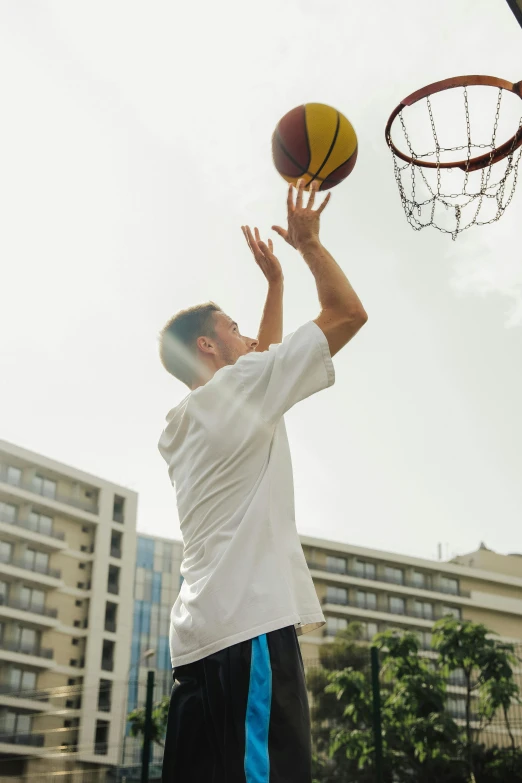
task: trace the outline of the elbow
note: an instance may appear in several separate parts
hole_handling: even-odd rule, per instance
[[[346,321],[347,325],[356,326],[359,330],[368,320],[368,316],[366,310],[361,306],[354,310],[346,314]]]

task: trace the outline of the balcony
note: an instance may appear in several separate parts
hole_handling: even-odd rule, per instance
[[[457,592],[454,588],[445,588],[438,586],[432,586],[420,585],[414,580],[405,578],[401,580],[395,577],[387,576],[383,574],[368,575],[354,569],[344,568],[337,566],[328,566],[324,563],[308,562],[307,563],[309,569],[352,577],[378,582],[383,582],[389,584],[394,584],[415,589],[431,592],[449,594],[462,597],[471,597],[471,593],[458,588]]]
[[[92,500],[84,500],[62,495],[55,493],[51,496],[38,488],[31,481],[21,480],[15,483],[8,480],[8,473],[5,465],[0,465],[0,482],[8,483],[12,486],[29,492],[40,497],[79,509],[86,512],[97,515],[99,511],[97,502]]]
[[[337,605],[369,612],[385,614],[390,614],[396,616],[404,616],[422,619],[434,623],[439,619],[446,615],[441,611],[435,612],[429,617],[425,616],[418,610],[398,606],[393,610],[388,604],[385,606],[378,606],[370,607],[360,604],[356,601],[353,601],[323,597],[321,603],[324,605]],[[353,620],[358,620],[355,616]]]
[[[10,555],[7,556],[0,553],[0,563],[8,564],[18,568],[24,569],[32,572],[52,577],[56,579],[61,579],[61,571],[56,569],[34,563],[29,563],[24,560],[19,560],[14,558]]]
[[[19,653],[52,660],[54,653],[53,649],[43,648],[38,644],[33,644],[16,641],[3,640],[0,644],[0,649],[5,651]]]
[[[0,684],[0,695],[14,695],[26,700],[43,701],[48,702],[50,697],[48,691],[28,690],[21,689],[19,685],[15,685],[11,683]]]
[[[58,610],[54,608],[47,608],[44,606],[31,606],[21,601],[0,595],[0,605],[19,610],[30,612],[52,618],[57,618]]]
[[[6,744],[19,745],[38,747],[44,747],[44,734],[29,734],[7,733],[0,730],[0,743]]]
[[[40,524],[35,524],[27,520],[16,519],[14,520],[5,513],[0,512],[0,522],[18,527],[20,527],[35,533],[53,538],[59,541],[65,541],[65,533],[47,529]]]

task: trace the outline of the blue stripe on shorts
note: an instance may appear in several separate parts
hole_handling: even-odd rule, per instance
[[[250,678],[246,716],[245,735],[245,758],[244,762],[246,779],[246,783],[269,783],[270,767],[268,751],[268,742],[272,689],[272,673],[267,638],[265,634],[252,639]]]

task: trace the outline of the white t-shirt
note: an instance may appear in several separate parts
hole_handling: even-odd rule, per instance
[[[333,384],[335,376],[326,336],[314,322],[308,322],[266,352],[251,352],[232,365],[220,369],[208,383],[192,392],[168,414],[166,426],[159,441],[159,449],[168,465],[170,478],[175,487],[184,549],[181,571],[184,580],[171,613],[170,648],[173,667],[188,664],[237,643],[294,624],[298,636],[326,623],[305,559],[295,523],[293,480],[290,452],[283,415],[296,403]]]

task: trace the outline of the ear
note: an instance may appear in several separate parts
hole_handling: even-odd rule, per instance
[[[196,348],[204,354],[216,354],[216,347],[214,342],[207,337],[203,336],[199,336],[196,341]]]

